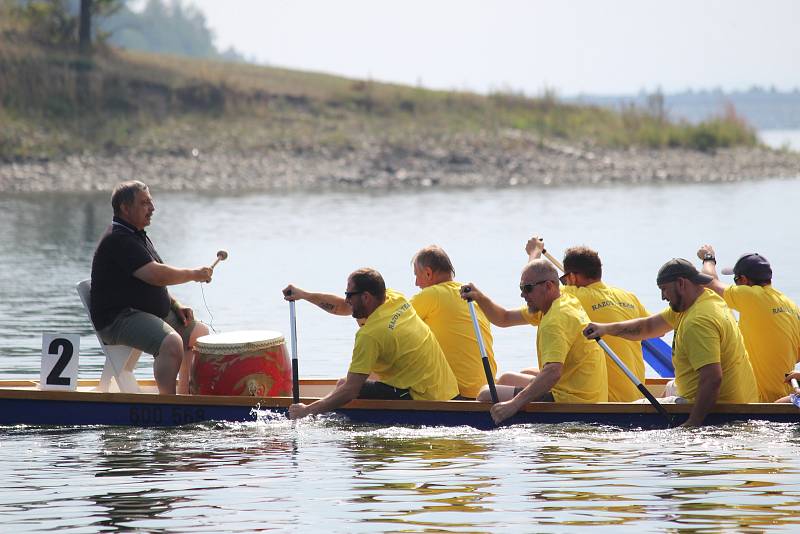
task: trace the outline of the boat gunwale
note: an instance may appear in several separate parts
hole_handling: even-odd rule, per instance
[[[39,390],[37,380],[0,380],[0,399],[16,399],[124,404],[159,404],[181,406],[231,406],[286,409],[293,402],[291,396],[269,397],[206,395],[166,395],[148,392],[130,393],[87,391]],[[492,408],[490,403],[465,400],[436,401],[418,400],[388,400],[356,399],[338,408],[345,410],[464,412],[487,412]],[[531,402],[520,411],[525,413],[602,414],[656,414],[655,408],[648,403],[571,403]],[[748,404],[717,404],[710,413],[760,415],[797,414],[800,418],[800,410],[790,403],[752,403]],[[689,414],[693,404],[679,404],[663,403],[664,408],[671,414]],[[324,379],[301,380],[305,385],[332,385],[336,380]],[[81,380],[78,384],[82,387],[97,386],[98,380]],[[320,397],[302,397],[301,402],[313,402]],[[142,380],[140,384],[151,387],[155,382]]]

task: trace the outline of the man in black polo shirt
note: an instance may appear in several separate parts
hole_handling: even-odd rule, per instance
[[[154,355],[154,374],[160,394],[176,394],[176,378],[180,375],[177,393],[188,393],[188,378],[193,356],[190,348],[197,338],[208,333],[206,325],[195,321],[192,310],[183,306],[170,296],[166,287],[192,281],[210,282],[213,271],[208,267],[189,269],[177,268],[164,264],[144,230],[150,223],[155,208],[147,186],[139,180],[119,183],[112,192],[113,222],[100,241],[93,257],[91,280],[90,309],[93,323],[104,343],[130,346]]]

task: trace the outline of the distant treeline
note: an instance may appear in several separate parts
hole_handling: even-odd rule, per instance
[[[244,56],[231,47],[222,52],[215,46],[213,33],[209,28],[204,14],[192,5],[185,6],[180,0],[163,1],[159,0],[149,0],[141,12],[133,11],[126,5],[111,15],[99,20],[99,30],[107,34],[107,42],[118,47],[149,52],[172,54],[199,58],[218,59],[245,62]]]
[[[244,62],[244,56],[232,48],[222,51],[215,46],[213,33],[209,28],[204,14],[193,5],[186,5],[180,0],[148,0],[141,11],[132,10],[129,6],[132,2],[125,0],[95,0],[93,4],[93,40],[96,45],[105,43],[116,47],[147,52],[178,55],[197,58],[226,60]],[[32,37],[41,44],[61,47],[77,43],[80,0],[0,0],[17,7],[15,15],[28,23]]]
[[[764,88],[755,86],[746,91],[725,92],[719,89],[663,94],[663,104],[666,115],[673,120],[685,120],[695,124],[725,113],[727,108],[733,107],[737,114],[757,129],[800,129],[800,89],[782,92],[772,88]],[[569,100],[618,109],[633,105],[639,107],[648,107],[653,95],[642,92],[636,95],[581,95]]]

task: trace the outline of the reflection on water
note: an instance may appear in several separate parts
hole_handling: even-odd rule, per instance
[[[797,428],[791,425],[751,423],[697,431],[623,431],[572,424],[510,427],[488,433],[465,428],[392,428],[350,425],[335,419],[323,418],[294,423],[279,419],[236,424],[205,424],[176,429],[72,428],[7,428],[0,431],[0,468],[6,482],[0,490],[0,523],[6,528],[108,528],[183,531],[190,529],[249,531],[265,528],[347,530],[357,532],[396,530],[492,531],[502,528],[527,531],[569,531],[602,526],[638,530],[786,528],[800,524],[800,469],[796,461],[800,446]]]
[[[469,527],[473,524],[469,515],[462,517],[456,522],[454,514],[491,511],[491,507],[483,503],[492,496],[490,490],[493,482],[490,476],[480,481],[471,476],[464,477],[463,473],[488,461],[485,447],[467,440],[439,437],[434,439],[400,438],[378,434],[356,435],[348,445],[352,451],[354,503],[363,504],[364,521],[375,523],[388,523],[413,527]],[[424,518],[433,513],[439,520],[434,523]],[[420,472],[426,473],[425,480],[420,480]],[[450,521],[444,514],[454,515]]]
[[[0,427],[0,525],[3,531],[79,530],[210,531],[328,531],[569,532],[600,527],[637,531],[795,530],[800,522],[800,430],[792,425],[754,423],[699,430],[631,431],[575,424],[506,427],[488,433],[466,428],[393,428],[355,425],[330,416],[297,422],[261,412],[255,423],[210,423],[171,429]],[[192,303],[201,319],[213,312],[217,330],[266,329],[286,331],[289,312],[279,293],[287,282],[338,293],[352,268],[370,264],[382,271],[390,286],[411,294],[415,291],[409,261],[417,248],[435,241],[448,249],[461,280],[473,280],[504,305],[519,305],[517,282],[525,240],[535,231],[546,236],[553,251],[581,242],[597,247],[604,260],[604,278],[634,290],[652,312],[663,306],[653,280],[657,267],[671,256],[691,256],[701,242],[714,243],[719,258],[735,259],[744,250],[758,250],[773,261],[778,288],[800,301],[799,247],[787,246],[787,236],[775,228],[793,228],[795,207],[800,201],[800,181],[768,181],[720,187],[696,186],[552,190],[452,191],[358,195],[346,194],[218,197],[154,192],[158,209],[150,232],[165,260],[186,265],[209,264],[222,247],[232,254],[201,293],[196,283],[174,289],[180,300]],[[0,197],[0,377],[38,376],[42,332],[78,332],[81,336],[81,377],[98,376],[104,360],[73,286],[88,275],[91,253],[109,218],[108,195]],[[301,374],[311,377],[335,377],[345,372],[355,329],[353,322],[303,305],[297,307]],[[500,370],[523,368],[533,361],[533,329],[519,328],[494,331]],[[746,204],[749,221],[731,232],[731,212]],[[152,358],[143,357],[137,374],[152,377]]]

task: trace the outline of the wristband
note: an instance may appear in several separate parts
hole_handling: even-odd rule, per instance
[[[714,255],[710,254],[711,253],[706,253],[703,259],[703,262],[710,261],[714,263],[715,264],[717,263]]]

